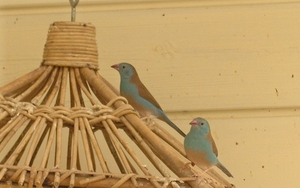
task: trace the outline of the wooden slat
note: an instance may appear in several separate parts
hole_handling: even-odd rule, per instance
[[[213,0],[215,1],[207,0],[129,0],[125,1],[121,0],[86,0],[84,1],[80,1],[80,10],[85,12],[109,10],[126,10],[149,9],[179,8],[198,7],[227,6],[244,5],[259,5],[266,4],[299,3],[299,0]],[[12,0],[0,0],[0,14],[13,14],[24,13],[37,14],[41,12],[53,13],[56,12],[64,12],[68,11],[69,5],[68,1],[62,1],[58,0],[46,1],[32,0],[28,1]]]
[[[165,111],[180,111],[231,110],[271,108],[286,108],[291,109],[298,108],[300,104],[296,102],[300,92],[300,77],[299,54],[300,36],[298,32],[300,28],[300,3],[285,3],[285,4],[242,6],[226,6],[166,9],[117,11],[82,13],[78,14],[78,21],[87,20],[96,26],[100,60],[100,74],[107,78],[114,85],[118,88],[119,74],[109,66],[119,62],[126,61],[135,65],[143,82],[157,99]],[[3,77],[0,83],[4,83],[15,78],[16,72],[14,67],[29,62],[24,69],[19,70],[19,76],[38,66],[41,59],[43,47],[49,25],[52,21],[69,18],[69,14],[47,14],[42,16],[32,15],[4,16],[0,18],[0,22],[3,27],[0,28],[0,62],[2,66],[0,72]]]

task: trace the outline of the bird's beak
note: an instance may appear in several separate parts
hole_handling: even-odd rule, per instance
[[[119,70],[119,64],[114,64],[116,65],[112,65],[111,67],[117,70]]]
[[[197,125],[197,121],[195,120],[194,120],[189,123],[189,124],[193,126],[196,126]]]

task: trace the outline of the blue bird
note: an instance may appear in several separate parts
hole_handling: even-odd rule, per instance
[[[186,136],[184,132],[179,129],[166,115],[158,103],[155,99],[140,80],[136,70],[131,64],[125,63],[117,64],[110,66],[115,69],[119,72],[121,78],[120,87],[120,94],[128,100],[129,104],[133,106],[139,113],[143,117],[148,117],[153,116],[165,122],[169,125],[184,137]]]
[[[204,119],[199,117],[194,119],[190,122],[191,127],[190,131],[186,136],[184,140],[184,147],[186,152],[187,158],[191,161],[192,165],[195,164],[205,171],[203,173],[198,176],[200,176],[207,172],[208,171],[214,166],[216,166],[221,170],[229,177],[233,177],[231,173],[225,168],[217,158],[218,154],[217,148],[211,134],[209,123]],[[191,163],[186,163],[189,164]]]

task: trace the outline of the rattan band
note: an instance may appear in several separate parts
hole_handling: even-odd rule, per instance
[[[61,66],[78,67],[87,67],[95,69],[99,68],[98,67],[98,53],[96,41],[96,36],[95,27],[91,24],[86,23],[70,22],[54,22],[50,26],[46,43],[44,48],[43,61],[43,65]]]

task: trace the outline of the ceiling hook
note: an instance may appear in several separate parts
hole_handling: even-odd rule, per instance
[[[71,7],[71,21],[74,22],[75,22],[76,16],[76,6],[78,5],[79,1],[80,0],[69,0]]]

